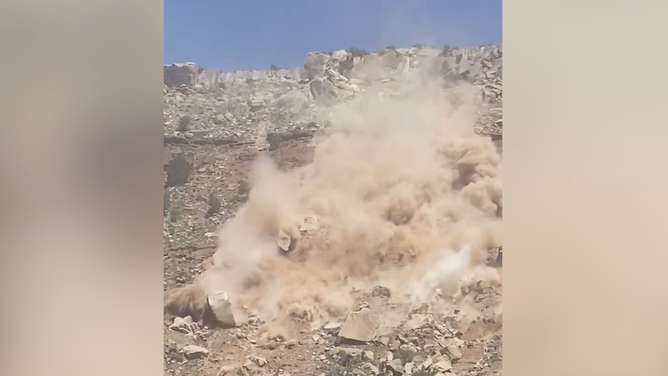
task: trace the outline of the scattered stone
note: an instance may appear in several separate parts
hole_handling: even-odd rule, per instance
[[[250,98],[249,100],[248,98],[247,104],[252,112],[254,112],[258,111],[264,107],[264,102],[256,98]]]
[[[198,324],[193,323],[191,316],[187,316],[182,318],[180,317],[175,317],[173,323],[168,327],[172,330],[180,332],[186,334],[194,333],[194,332]]]
[[[257,364],[251,359],[247,359],[243,365],[243,368],[248,371],[253,371],[257,366]]]
[[[462,358],[462,353],[458,348],[453,345],[449,345],[444,348],[444,349],[443,353],[449,357],[452,362],[454,362]]]
[[[263,367],[267,364],[267,360],[265,358],[259,357],[255,357],[255,361],[256,363],[259,367]]]
[[[361,356],[362,352],[362,350],[356,348],[346,347],[339,347],[335,348],[335,352],[337,350],[339,355],[343,355],[355,357]]]
[[[337,334],[340,330],[342,326],[340,323],[336,322],[328,322],[321,328],[325,331],[331,334]]]
[[[303,222],[300,226],[299,230],[305,232],[316,231],[320,228],[320,224],[316,217],[312,216],[306,216],[303,221]]]
[[[412,361],[415,363],[420,363],[424,362],[427,358],[428,357],[424,354],[417,354],[413,357]],[[417,350],[418,349],[414,350],[417,351]]]
[[[411,362],[407,362],[404,366],[404,373],[409,375],[413,373],[414,364]]]
[[[387,363],[387,367],[393,371],[403,375],[404,371],[403,365],[400,359],[393,359]]]
[[[405,330],[413,330],[424,327],[429,324],[430,321],[432,321],[430,316],[426,314],[413,314],[410,319],[411,320],[407,321],[404,325]]]
[[[186,359],[190,360],[199,358],[207,356],[210,352],[208,350],[202,347],[194,345],[188,345],[184,347],[183,347],[182,351]]]
[[[439,371],[442,372],[446,372],[451,370],[452,369],[452,365],[450,361],[444,360],[442,360],[438,362],[433,366]]]
[[[240,370],[241,366],[240,364],[223,364],[218,371],[218,376],[223,376],[229,374],[234,374],[238,372]]]
[[[363,368],[368,370],[373,375],[378,375],[379,373],[379,368],[371,363],[365,363],[363,366]]]

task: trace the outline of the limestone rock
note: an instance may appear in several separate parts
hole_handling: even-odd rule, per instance
[[[196,63],[188,63],[178,63],[167,66],[164,66],[164,84],[169,87],[179,87],[183,85],[189,86],[197,83],[197,76],[201,70]]]
[[[462,353],[456,346],[452,345],[447,345],[449,346],[446,346],[443,352],[444,353],[449,357],[452,362],[454,362],[462,358]]]
[[[300,223],[299,231],[307,232],[311,232],[316,231],[320,228],[320,224],[317,218],[313,216],[306,216],[301,224]]]
[[[450,363],[451,362],[446,360],[442,360],[433,365],[438,371],[442,372],[446,372],[452,369],[452,364]]]
[[[278,234],[276,240],[276,242],[279,248],[280,249],[284,252],[288,252],[290,249],[291,241],[291,237],[281,230]]]
[[[316,103],[322,105],[326,106],[330,106],[334,104],[337,96],[335,88],[331,81],[320,78],[316,78],[310,82],[310,92],[313,99]]]
[[[338,334],[341,337],[350,340],[362,342],[367,342],[372,340],[376,337],[379,324],[376,316],[369,308],[364,308],[357,312],[351,312],[348,316],[341,329]]]
[[[173,323],[169,326],[170,330],[177,331],[186,334],[194,332],[196,325],[192,320],[191,316],[187,316],[183,318],[179,317],[175,317]]]
[[[213,314],[218,324],[225,328],[236,327],[237,323],[235,319],[231,302],[227,293],[223,291],[219,291],[208,295],[207,300]]]
[[[194,345],[186,345],[182,350],[183,353],[186,359],[190,360],[199,358],[207,356],[210,352],[208,350],[202,347]]]
[[[321,78],[324,74],[326,65],[330,57],[328,55],[321,53],[309,53],[306,58],[303,66],[305,71],[306,77],[304,78],[311,80],[315,78]]]

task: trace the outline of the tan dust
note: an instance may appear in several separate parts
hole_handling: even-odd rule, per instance
[[[303,320],[319,325],[332,317],[339,317],[354,309],[353,289],[368,290],[378,283],[392,290],[393,298],[417,304],[442,296],[455,295],[461,279],[483,262],[488,249],[501,244],[501,208],[502,204],[501,161],[492,141],[474,133],[475,99],[469,86],[458,87],[454,94],[445,94],[437,80],[416,74],[394,83],[401,95],[380,95],[379,90],[369,89],[356,104],[343,104],[331,109],[333,126],[327,135],[317,139],[313,162],[301,168],[284,173],[279,171],[268,157],[260,157],[252,168],[250,200],[219,232],[219,247],[214,257],[214,265],[202,277],[204,289],[227,290],[235,304],[244,304],[267,320]],[[290,250],[283,255],[275,241],[280,230],[292,238]],[[305,218],[317,218],[318,230],[300,231]]]

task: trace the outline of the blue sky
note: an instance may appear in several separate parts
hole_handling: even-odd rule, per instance
[[[409,47],[416,43],[458,46],[475,46],[489,44],[502,44],[502,0],[334,0],[164,0],[164,64],[192,61],[205,68],[214,68],[226,71],[237,70],[266,69],[272,64],[287,67],[301,66],[307,53],[314,51],[331,51],[353,47],[371,50],[389,45]]]

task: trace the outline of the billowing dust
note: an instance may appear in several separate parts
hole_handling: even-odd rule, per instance
[[[398,95],[368,89],[356,104],[343,104],[331,109],[332,126],[325,135],[315,140],[314,160],[306,166],[286,172],[279,171],[268,157],[261,157],[254,164],[250,179],[251,190],[248,201],[239,212],[220,229],[218,249],[214,256],[214,265],[203,274],[199,282],[205,290],[226,290],[234,305],[247,307],[268,321],[285,319],[289,314],[317,325],[355,309],[356,291],[368,292],[378,284],[392,290],[392,300],[415,305],[457,295],[461,281],[472,273],[485,274],[482,268],[488,249],[501,244],[501,160],[491,140],[474,132],[475,104],[471,89],[461,85],[454,94],[446,94],[434,78],[408,77],[395,83]],[[280,235],[290,237],[290,246],[285,252],[276,245]]]

